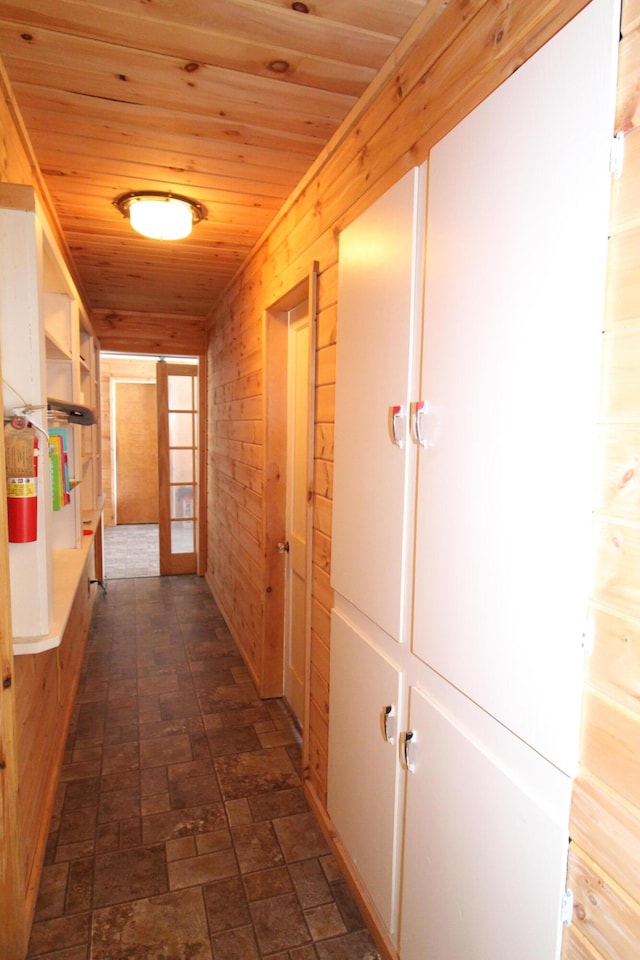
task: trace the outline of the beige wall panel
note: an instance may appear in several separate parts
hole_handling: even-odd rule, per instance
[[[594,639],[593,652],[586,658],[585,681],[598,691],[616,702],[626,709],[640,714],[640,621],[627,619],[605,610],[594,608],[592,612],[594,631]]]
[[[330,630],[330,610],[326,608],[314,597],[312,601],[311,620],[311,628],[317,635],[320,640],[329,646]]]
[[[335,388],[333,384],[327,384],[316,388],[316,422],[333,422],[334,418],[335,402]]]
[[[229,381],[214,390],[214,402],[217,404],[227,403],[236,400],[251,397],[261,396],[262,392],[262,371],[260,367],[238,379]]]
[[[318,530],[314,530],[313,555],[313,563],[328,576],[330,575],[331,552],[331,539]]]
[[[583,723],[581,760],[586,769],[633,806],[640,807],[640,715],[626,710],[607,698],[586,687],[583,699]]]
[[[334,600],[333,590],[330,583],[329,575],[326,570],[314,563],[312,575],[313,577],[313,596],[327,611],[331,610]]]
[[[325,498],[332,499],[333,475],[333,462],[326,460],[316,460],[314,474],[314,484],[313,486],[314,492]]]
[[[261,498],[255,493],[240,484],[224,474],[220,473],[216,477],[219,495],[228,497],[233,502],[237,504],[239,509],[247,512],[258,518],[261,518]]]
[[[637,389],[637,371],[640,360],[640,321],[626,323],[604,334],[603,341],[603,381],[602,386],[603,394],[601,415],[604,420],[640,420],[640,400]]]
[[[640,0],[626,0],[623,4],[621,24],[621,32],[623,36],[640,27]]]
[[[619,178],[612,181],[610,224],[610,229],[612,236],[640,227],[640,132],[637,128],[626,133],[624,141],[624,162],[622,174]]]
[[[322,271],[319,278],[318,289],[318,300],[317,307],[319,312],[325,311],[337,304],[338,278],[338,265],[337,260],[329,266],[323,265]]]
[[[596,518],[595,525],[595,538],[596,566],[593,598],[598,605],[613,610],[626,617],[637,618],[640,601],[640,527],[627,522]]]
[[[227,438],[220,436],[216,436],[208,452],[216,457],[220,456],[227,457],[231,459],[255,468],[260,469],[262,465],[262,449],[261,445],[249,443]]]
[[[563,960],[605,960],[600,952],[595,949],[577,928],[575,924],[573,924],[565,929],[563,939],[563,950],[562,954]]]
[[[315,457],[321,459],[333,460],[334,440],[334,427],[333,423],[316,423],[315,434]]]
[[[637,29],[632,32],[627,32],[621,41],[619,55],[619,78],[617,96],[617,106],[616,129],[626,131],[638,126],[640,105],[640,101],[637,81],[640,74],[640,38]]]
[[[252,421],[236,422],[221,420],[215,420],[211,425],[211,430],[215,436],[232,439],[245,443],[258,444],[262,443],[264,428],[262,421]]]
[[[336,349],[335,345],[331,345],[318,351],[317,356],[316,381],[318,385],[335,383],[336,359]]]
[[[581,770],[575,784],[572,803],[572,823],[571,830],[572,840],[592,859],[597,858],[604,873],[613,878],[640,904],[640,876],[636,866],[640,859],[640,809],[624,802],[608,790],[603,783]]]
[[[628,520],[640,520],[640,424],[611,422],[600,427],[598,441],[599,450],[596,495],[596,508],[602,513]]]
[[[127,312],[118,313],[103,311],[92,311],[91,320],[103,351],[190,356],[202,355],[205,351],[206,343],[206,332],[204,318],[185,315],[150,315],[145,313]]]
[[[263,479],[262,470],[238,461],[221,457],[216,458],[216,468],[222,475],[226,475],[239,483],[242,487],[250,490],[260,495],[263,487]]]
[[[609,242],[608,289],[606,307],[606,329],[611,330],[613,326],[640,318],[640,278],[638,274],[637,265],[640,248],[640,229],[635,229],[614,237]]]
[[[319,496],[314,496],[314,528],[325,534],[327,537],[331,537],[332,519],[332,502]]]
[[[637,947],[640,942],[640,905],[625,894],[623,890],[601,872],[598,867],[572,843],[569,860],[568,884],[574,895],[574,921],[579,931],[604,957],[619,960],[632,960],[637,954]]]
[[[330,658],[328,646],[319,638],[317,634],[312,633],[311,642],[311,662],[320,675],[328,685],[330,672]]]
[[[329,710],[329,686],[327,677],[322,675],[312,662],[311,670],[310,685],[310,692],[311,698],[317,708],[326,716],[328,722]]]

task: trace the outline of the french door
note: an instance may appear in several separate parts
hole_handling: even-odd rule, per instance
[[[197,572],[198,434],[198,367],[194,364],[180,364],[161,361],[157,365],[159,514],[160,575],[188,574]]]

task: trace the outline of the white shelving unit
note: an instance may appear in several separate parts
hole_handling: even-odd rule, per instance
[[[59,645],[99,522],[101,506],[99,458],[98,364],[99,346],[74,284],[30,186],[0,184],[0,337],[3,379],[2,391],[4,419],[23,412],[37,430],[39,445],[37,493],[38,507],[37,540],[31,543],[10,543],[11,603],[15,654],[36,653]],[[53,510],[47,434],[53,427],[65,430],[71,491],[69,503]],[[52,398],[95,410],[96,423],[92,427],[49,417],[46,404]]]

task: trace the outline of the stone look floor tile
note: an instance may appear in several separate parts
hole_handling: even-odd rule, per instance
[[[282,701],[259,701],[245,666],[204,582],[196,577],[109,580],[107,597],[98,596],[54,807],[28,960],[307,960],[373,960],[378,954],[306,802],[301,783],[300,738]]]

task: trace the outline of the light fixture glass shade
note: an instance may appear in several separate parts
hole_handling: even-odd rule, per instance
[[[131,225],[138,233],[150,238],[164,240],[175,240],[185,238],[191,233],[194,221],[193,208],[187,201],[170,196],[165,197],[149,196],[135,196],[130,199],[128,210]]]

